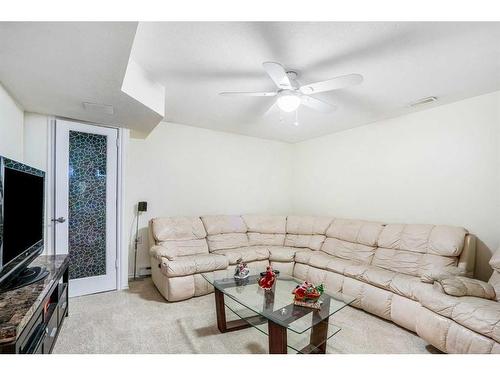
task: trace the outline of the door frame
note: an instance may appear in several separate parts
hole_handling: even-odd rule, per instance
[[[49,163],[47,181],[48,179],[48,203],[47,207],[48,217],[55,218],[55,197],[56,175],[55,170],[56,160],[56,124],[57,120],[74,122],[83,124],[116,129],[118,146],[117,150],[117,164],[116,221],[116,282],[117,290],[128,289],[128,249],[127,242],[125,238],[126,232],[124,229],[124,219],[125,191],[124,187],[125,175],[126,148],[129,138],[129,130],[115,126],[90,122],[55,116],[49,116],[48,128],[48,155]],[[49,224],[51,227],[47,232],[46,244],[50,244],[52,246],[46,249],[47,254],[57,254],[55,246],[55,225]]]

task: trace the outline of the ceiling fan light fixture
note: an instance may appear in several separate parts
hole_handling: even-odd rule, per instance
[[[283,111],[286,112],[292,112],[296,110],[299,106],[301,102],[301,100],[299,96],[291,92],[287,92],[280,94],[280,95],[277,100],[278,107]]]

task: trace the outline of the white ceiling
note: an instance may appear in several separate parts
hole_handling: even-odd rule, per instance
[[[146,80],[165,86],[165,120],[172,122],[288,142],[295,142],[477,95],[500,89],[500,23],[332,23],[254,22],[240,23],[198,22],[176,23],[168,22],[150,23],[117,22],[38,23],[0,22],[0,81],[27,111],[58,115],[75,119],[127,127],[146,135],[161,119],[161,115],[142,103],[120,91],[130,57],[146,72]],[[298,82],[309,83],[351,73],[363,74],[365,80],[361,85],[315,96],[337,105],[340,109],[330,114],[317,113],[306,108],[299,110],[299,127],[292,125],[293,119],[287,117],[281,123],[279,114],[262,117],[274,99],[263,97],[222,97],[217,94],[222,91],[249,91],[274,90],[273,84],[262,69],[263,61],[276,61],[299,73]],[[84,109],[83,102],[113,105],[114,115],[89,112]],[[410,102],[431,95],[439,97],[438,103],[413,108],[407,106]]]
[[[133,128],[142,133],[150,131],[163,118],[146,106],[121,91],[122,82],[125,74],[138,22],[0,22],[0,81],[26,111],[60,116],[92,122]],[[114,106],[114,114],[103,114],[86,111],[82,102],[90,102]]]
[[[290,142],[295,142],[415,111],[500,89],[500,23],[293,23],[289,22],[209,23],[139,23],[132,51],[132,58],[149,72],[152,78],[166,87],[166,121]],[[280,123],[279,114],[261,117],[272,103],[273,98],[259,97],[234,98],[217,96],[220,91],[257,91],[274,89],[272,82],[265,74],[261,65],[263,61],[276,61],[299,73],[298,80],[303,84],[352,73],[364,75],[364,81],[360,86],[328,93],[317,94],[318,98],[335,104],[340,108],[332,114],[317,113],[307,108],[299,111],[300,126],[294,127],[290,118]],[[420,98],[433,95],[440,99],[436,104],[412,108],[407,105]]]

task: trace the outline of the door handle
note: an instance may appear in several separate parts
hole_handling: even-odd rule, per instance
[[[63,217],[60,217],[56,219],[52,219],[51,221],[59,223],[63,223],[67,220]]]

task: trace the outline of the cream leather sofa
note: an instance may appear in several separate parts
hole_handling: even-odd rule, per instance
[[[252,272],[260,272],[270,263],[275,269],[314,283],[324,283],[327,290],[338,291],[356,297],[353,306],[391,321],[418,334],[440,350],[450,353],[495,352],[499,351],[500,314],[498,302],[475,297],[453,297],[446,294],[440,283],[458,281],[462,276],[472,277],[475,260],[475,237],[461,227],[436,225],[393,224],[326,217],[301,216],[227,215],[196,217],[155,218],[150,221],[151,264],[153,281],[162,295],[169,301],[177,301],[213,292],[213,287],[202,278],[202,273],[219,272],[234,267],[239,257],[247,262]],[[460,313],[452,314],[454,305],[470,306],[473,323]],[[490,281],[498,287],[500,278],[497,271]],[[476,313],[472,306],[484,306],[484,313]],[[492,266],[497,267],[497,263],[493,260]]]

